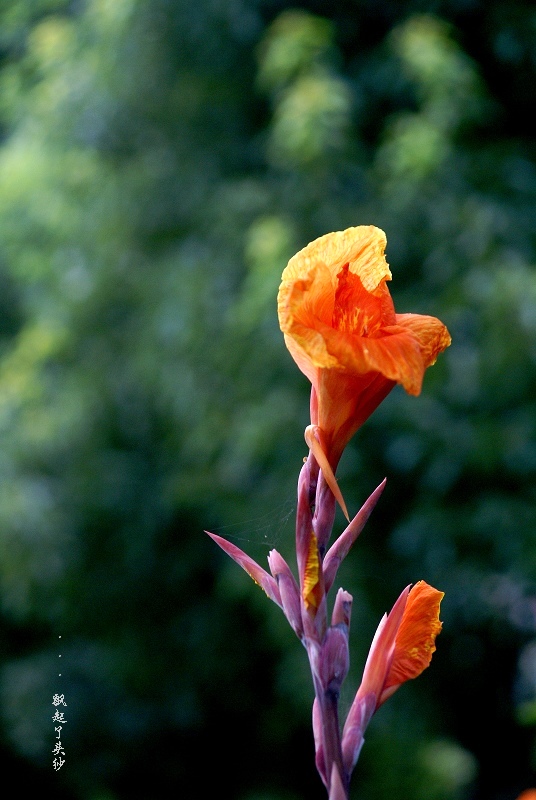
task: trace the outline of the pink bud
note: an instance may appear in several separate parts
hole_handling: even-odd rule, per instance
[[[350,624],[351,611],[353,599],[351,594],[341,588],[338,589],[332,614],[332,626],[344,625],[348,631]]]
[[[283,610],[291,626],[299,638],[301,639],[303,635],[303,627],[301,617],[301,607],[299,589],[296,581],[289,566],[282,556],[274,549],[269,553],[268,560],[270,570],[277,583],[281,598]]]
[[[343,625],[336,627],[332,627],[328,629],[321,647],[319,661],[319,677],[324,691],[328,691],[334,694],[338,694],[341,686],[348,672],[349,664],[348,631]]]

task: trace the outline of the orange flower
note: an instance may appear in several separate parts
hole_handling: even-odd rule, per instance
[[[422,580],[413,586],[409,593],[400,624],[395,639],[391,663],[383,687],[381,703],[406,681],[418,677],[429,664],[436,649],[435,642],[436,636],[440,633],[442,626],[439,616],[440,604],[444,594]]]
[[[283,273],[278,296],[278,314],[287,347],[299,367],[312,383],[311,422],[320,428],[329,463],[334,470],[346,443],[395,385],[400,382],[409,394],[419,395],[426,368],[434,363],[438,354],[450,344],[450,336],[445,326],[436,318],[414,314],[396,314],[386,282],[392,278],[384,254],[386,239],[384,232],[373,226],[359,226],[320,237],[291,258]]]
[[[384,615],[378,627],[370,648],[361,683],[347,717],[344,727],[342,745],[345,766],[350,773],[357,760],[363,741],[364,732],[373,714],[405,681],[418,677],[429,665],[435,649],[435,640],[442,627],[439,617],[440,604],[444,594],[423,581],[419,581],[410,590],[409,586],[404,589],[389,614]]]
[[[435,640],[442,627],[439,617],[440,604],[444,594],[423,581],[419,581],[411,589],[407,587],[401,594],[390,613],[382,618],[371,646],[358,696],[362,697],[371,692],[376,696],[376,706],[381,705],[405,681],[418,677],[430,663],[435,649]]]

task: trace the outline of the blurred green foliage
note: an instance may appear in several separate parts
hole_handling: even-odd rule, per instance
[[[325,796],[314,769],[307,660],[279,612],[233,563],[227,563],[202,531],[215,530],[263,561],[271,546],[291,554],[295,483],[305,447],[301,433],[308,421],[308,385],[287,354],[277,324],[275,301],[281,271],[293,252],[320,234],[358,224],[376,224],[386,230],[397,310],[436,314],[449,325],[454,343],[427,375],[421,398],[409,398],[398,387],[356,436],[340,465],[340,479],[350,510],[355,510],[386,474],[389,484],[362,538],[341,572],[341,582],[354,594],[353,661],[343,702],[350,704],[375,626],[405,585],[422,577],[445,591],[443,629],[431,670],[396,694],[371,723],[351,795],[372,800],[512,800],[535,780],[536,758],[536,271],[535,267],[536,169],[533,122],[536,103],[536,10],[532,3],[495,0],[286,2],[282,0],[38,0],[7,0],[0,9],[0,629],[1,764],[22,789],[87,800],[212,796],[241,800],[293,800]],[[64,767],[53,772],[53,693],[65,694]]]

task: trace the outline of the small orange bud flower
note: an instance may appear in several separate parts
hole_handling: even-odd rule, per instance
[[[401,594],[389,614],[385,614],[378,627],[371,646],[365,667],[361,685],[356,696],[356,702],[368,694],[375,696],[377,709],[401,684],[410,679],[415,678],[429,665],[435,648],[435,639],[442,627],[439,617],[439,607],[444,594],[423,581],[419,581],[412,588],[406,587]]]
[[[435,640],[442,627],[439,617],[440,603],[444,594],[423,581],[418,581],[409,593],[400,625],[396,634],[392,659],[384,684],[381,701],[385,700],[391,694],[405,681],[418,677],[429,664],[436,649]]]
[[[346,768],[351,772],[357,760],[363,741],[364,732],[373,714],[396,690],[403,682],[416,677],[429,665],[435,648],[435,639],[442,626],[439,617],[439,606],[444,594],[423,581],[419,581],[411,590],[409,586],[403,590],[389,614],[385,614],[378,627],[371,646],[360,685],[345,722],[342,741],[343,757]]]

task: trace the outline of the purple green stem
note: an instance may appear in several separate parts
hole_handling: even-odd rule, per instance
[[[330,795],[334,765],[340,779],[337,783],[337,797],[341,798],[341,786],[345,800],[348,796],[349,773],[344,769],[338,709],[339,690],[348,668],[347,626],[328,627],[326,596],[321,565],[319,571],[319,583],[322,595],[316,607],[310,607],[304,600],[303,593],[311,544],[311,540],[316,541],[320,565],[329,542],[335,517],[336,501],[311,452],[301,471],[298,486],[298,500],[296,534],[296,548],[302,598],[303,642],[307,650],[312,674],[316,700],[317,728],[317,766]]]

